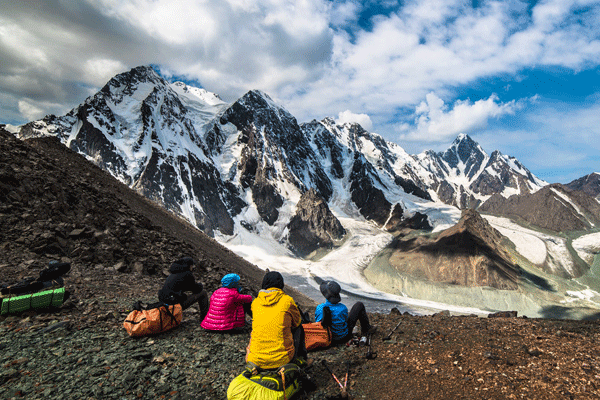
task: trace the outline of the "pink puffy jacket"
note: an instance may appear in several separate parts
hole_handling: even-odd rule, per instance
[[[209,310],[201,325],[204,329],[221,331],[228,330],[244,326],[245,322],[243,303],[248,303],[252,302],[252,296],[239,294],[238,290],[234,288],[226,288],[222,287],[215,291],[210,298]]]

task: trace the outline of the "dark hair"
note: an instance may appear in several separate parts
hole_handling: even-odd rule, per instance
[[[285,288],[284,287],[284,282],[283,277],[279,272],[273,271],[265,274],[261,285],[262,289],[267,289],[273,287],[281,289]]]

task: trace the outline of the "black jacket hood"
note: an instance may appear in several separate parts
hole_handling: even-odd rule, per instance
[[[169,268],[169,272],[173,274],[178,273],[187,272],[185,271],[190,271],[191,267],[194,263],[192,258],[190,257],[184,257],[173,262]]]

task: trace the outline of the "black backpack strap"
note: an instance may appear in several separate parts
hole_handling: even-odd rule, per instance
[[[134,310],[138,311],[142,311],[143,308],[142,305],[141,301],[136,301],[132,306],[132,311]]]
[[[167,315],[171,318],[172,323],[176,326],[178,323],[177,319],[176,318],[169,308],[171,306],[167,305],[164,305],[165,310]],[[172,307],[174,307],[176,306],[174,305],[172,305]],[[161,321],[161,327],[162,325],[162,319]],[[161,319],[162,317],[162,312],[161,314]],[[174,308],[173,309],[174,312]]]

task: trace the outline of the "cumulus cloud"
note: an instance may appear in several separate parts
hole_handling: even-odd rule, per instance
[[[26,101],[22,100],[18,102],[18,108],[21,114],[30,120],[38,119],[44,116],[44,112],[42,109],[35,106]]]
[[[347,111],[340,112],[336,121],[337,124],[352,123],[357,123],[361,125],[365,130],[370,131],[374,128],[370,117],[366,114],[357,114],[353,113],[349,110],[345,110]]]
[[[457,100],[450,109],[444,101],[433,93],[428,93],[425,100],[419,104],[415,111],[416,117],[414,128],[403,124],[402,129],[411,131],[400,135],[401,140],[429,142],[441,142],[453,138],[460,133],[468,133],[485,128],[490,118],[497,118],[506,114],[513,114],[520,104],[516,102],[500,103],[497,96],[493,95],[488,98],[472,102],[468,100]]]
[[[42,109],[44,101],[64,101],[66,110],[82,102],[91,87],[98,89],[115,74],[139,65],[156,64],[181,76],[197,80],[206,88],[231,101],[251,89],[261,89],[278,99],[279,92],[301,86],[319,76],[331,57],[333,34],[329,24],[330,5],[320,0],[236,0],[205,2],[186,0],[175,2],[157,0],[78,0],[67,2],[60,0],[49,0],[44,2],[10,2],[4,5],[0,21],[0,91],[12,95],[12,110],[25,96],[30,104]],[[13,83],[17,81],[41,82],[25,94]]]
[[[393,116],[396,107],[413,107],[424,99],[427,93],[434,92],[452,97],[454,88],[479,80],[500,75],[517,75],[522,69],[542,67],[562,67],[577,70],[599,65],[600,55],[600,22],[598,1],[551,0],[531,5],[518,1],[483,1],[476,9],[465,1],[428,0],[407,2],[395,12],[373,19],[373,27],[368,31],[355,31],[352,36],[339,31],[335,38],[330,68],[321,79],[314,81],[302,95],[289,97],[290,109],[306,115],[321,113],[335,115],[342,109],[361,109],[372,115],[387,110],[388,119]]]
[[[376,2],[372,0],[233,0],[211,1],[183,0],[48,0],[4,2],[0,21],[0,123],[22,124],[35,115],[64,113],[104,85],[112,75],[136,66],[153,64],[170,73],[198,81],[206,89],[219,94],[225,101],[232,101],[251,89],[261,89],[280,102],[301,121],[338,115],[340,120],[348,118],[370,127],[389,140],[409,140],[413,148],[452,138],[456,133],[480,130],[492,119],[515,112],[520,103],[507,101],[518,85],[518,76],[524,71],[547,67],[574,72],[600,67],[600,0],[546,0],[535,2],[519,0],[469,2],[462,0],[417,0]],[[460,97],[465,87],[499,77],[508,77],[502,101],[486,92],[483,99],[473,102]],[[360,110],[361,114],[340,110]]]

